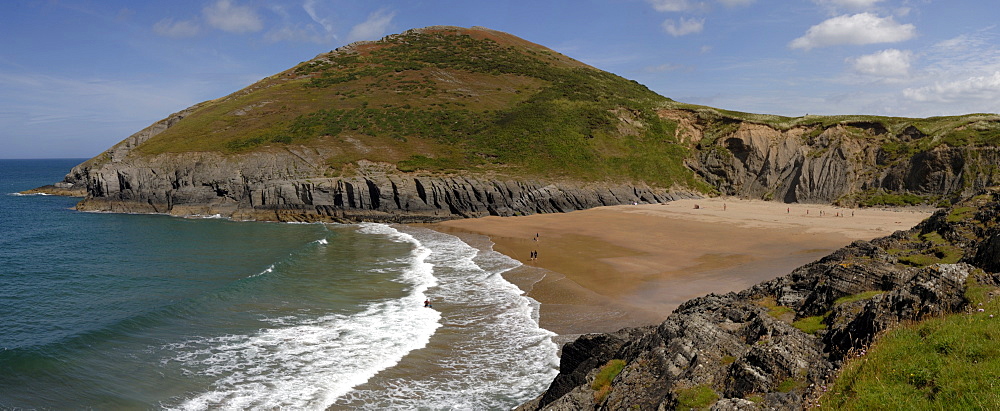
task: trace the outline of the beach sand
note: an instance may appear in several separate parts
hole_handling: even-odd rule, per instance
[[[621,328],[657,324],[682,302],[702,295],[742,290],[754,284],[787,274],[797,267],[816,260],[858,239],[868,240],[910,228],[930,215],[931,210],[848,209],[825,205],[788,204],[760,201],[717,198],[713,199],[682,200],[660,204],[604,207],[561,214],[544,214],[516,217],[492,217],[448,221],[428,226],[436,230],[461,235],[485,235],[495,243],[494,249],[524,263],[521,267],[504,275],[541,303],[540,325],[560,335],[559,341],[567,341],[583,333],[616,331]],[[530,260],[531,251],[537,251],[538,259]]]

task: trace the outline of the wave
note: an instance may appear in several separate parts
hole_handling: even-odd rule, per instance
[[[503,273],[522,264],[492,250],[491,245],[481,251],[454,236],[423,229],[409,227],[404,229],[433,251],[426,261],[435,267],[434,274],[439,284],[428,291],[435,303],[434,307],[442,311],[442,327],[421,354],[396,372],[385,373],[365,384],[365,389],[350,392],[334,404],[339,409],[508,409],[534,398],[556,376],[558,364],[557,348],[552,338],[556,334],[538,327],[538,302],[524,295],[518,287],[503,278]]]
[[[15,196],[53,196],[53,194],[43,193],[30,193],[12,192],[14,193],[9,193],[6,195]]]
[[[162,348],[179,354],[164,361],[178,363],[193,375],[207,375],[217,378],[209,391],[184,400],[177,408],[188,410],[223,408],[325,408],[360,384],[364,383],[380,372],[397,364],[409,353],[425,346],[440,325],[441,313],[421,307],[427,289],[436,285],[433,265],[425,261],[432,252],[412,236],[382,224],[363,224],[358,227],[358,233],[380,236],[391,241],[412,244],[406,268],[398,274],[398,280],[410,286],[408,293],[400,298],[369,302],[358,313],[325,315],[315,318],[278,317],[267,320],[272,326],[251,334],[195,338]],[[327,244],[322,239],[317,244]]]
[[[92,325],[87,323],[77,324],[65,321],[46,335],[52,337],[39,344],[16,347],[0,347],[0,366],[7,367],[4,371],[27,372],[18,368],[17,364],[35,361],[57,361],[61,358],[78,356],[85,351],[93,351],[97,347],[104,347],[108,342],[140,337],[146,333],[161,327],[171,327],[179,323],[198,323],[210,312],[222,305],[238,303],[256,288],[261,287],[260,282],[268,274],[273,273],[282,266],[296,259],[299,255],[308,250],[308,246],[303,249],[296,250],[271,264],[261,272],[227,282],[217,288],[207,289],[188,297],[175,300],[167,300],[160,304],[150,303],[141,307],[127,304],[127,300],[107,298],[104,304],[95,304],[91,309],[104,313],[104,317]],[[79,281],[87,282],[86,274],[80,274]],[[308,244],[322,244],[326,239],[321,239]],[[116,310],[109,307],[121,307]]]

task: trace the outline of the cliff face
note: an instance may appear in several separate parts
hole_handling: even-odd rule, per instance
[[[179,215],[219,215],[241,220],[354,222],[359,221],[404,222],[428,222],[467,217],[526,215],[536,213],[564,212],[607,205],[663,202],[686,195],[630,185],[557,183],[530,181],[499,180],[458,176],[439,177],[388,173],[379,164],[361,164],[365,169],[360,176],[338,178],[316,177],[315,169],[323,160],[310,151],[296,152],[289,150],[230,157],[208,154],[176,156],[163,155],[137,163],[127,162],[77,170],[89,194],[76,208],[85,211],[160,213]]]
[[[684,303],[659,326],[622,330],[613,334],[586,335],[564,346],[560,372],[546,393],[520,409],[582,410],[591,409],[671,409],[690,407],[686,400],[692,392],[701,392],[713,409],[802,409],[828,384],[845,359],[865,349],[877,334],[900,322],[961,311],[967,306],[966,289],[971,283],[998,285],[996,248],[1000,238],[1000,191],[991,191],[939,212],[913,229],[875,240],[856,242],[816,262],[800,267],[791,273],[737,293],[704,296]],[[626,366],[611,382],[610,391],[598,398],[591,386],[599,369],[613,359],[623,360]],[[818,331],[802,326],[811,319],[818,319],[823,326]]]
[[[153,156],[128,156],[130,150],[184,116],[186,111],[174,115],[127,139],[101,156],[75,167],[58,189],[84,191],[87,195],[77,206],[78,210],[189,215],[218,215],[244,220],[287,221],[336,221],[427,222],[466,217],[506,216],[569,211],[607,205],[662,202],[692,194],[632,185],[603,183],[556,183],[526,180],[498,179],[457,176],[430,176],[395,172],[390,165],[360,161],[356,177],[324,177],[326,152],[315,148],[291,147],[234,155],[211,153],[164,154]]]
[[[690,111],[674,110],[660,114],[679,121],[681,132],[690,137],[697,146],[696,155],[688,161],[688,166],[723,194],[787,202],[818,203],[840,202],[851,204],[863,199],[865,194],[875,192],[908,193],[929,198],[961,198],[1000,183],[1000,173],[996,164],[1000,157],[1000,148],[992,145],[967,144],[954,146],[932,142],[933,137],[925,135],[911,125],[894,133],[878,123],[845,121],[831,125],[807,124],[781,129],[764,124],[728,119],[731,131],[721,133],[712,141],[705,141],[705,130],[709,125]],[[902,145],[909,151],[892,152]]]

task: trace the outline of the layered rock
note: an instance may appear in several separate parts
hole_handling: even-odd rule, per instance
[[[827,127],[814,125],[791,127],[784,130],[763,124],[726,119],[730,132],[722,133],[711,141],[705,141],[706,120],[697,118],[693,113],[680,110],[661,112],[664,117],[677,121],[682,134],[688,136],[698,147],[696,155],[687,164],[722,194],[786,202],[815,203],[851,202],[860,192],[881,190],[886,192],[909,193],[931,197],[961,198],[1000,183],[1000,147],[968,144],[961,146],[938,145],[934,148],[907,156],[891,155],[883,145],[886,141],[905,142],[928,137],[912,126],[893,134],[876,122],[845,122]]]
[[[625,329],[613,334],[586,335],[564,347],[563,365],[549,390],[537,399],[522,406],[520,410],[671,409],[686,406],[685,396],[696,390],[711,398],[711,409],[801,409],[832,378],[845,359],[865,349],[877,335],[901,322],[962,311],[968,304],[965,294],[968,283],[997,285],[996,244],[1000,234],[1000,191],[990,191],[936,214],[913,229],[869,242],[859,241],[783,276],[740,292],[700,297],[684,303],[657,327]],[[613,381],[609,392],[597,397],[591,385],[602,366],[615,358],[627,364]],[[813,332],[801,324],[808,319],[822,319],[823,329]]]
[[[439,176],[395,173],[378,164],[365,163],[358,175],[346,177],[324,177],[323,154],[315,150],[287,150],[260,151],[236,157],[212,153],[167,154],[139,159],[112,160],[101,164],[84,164],[75,168],[62,184],[86,188],[87,196],[76,208],[85,211],[160,213],[179,215],[217,215],[243,220],[291,221],[337,221],[426,222],[465,217],[507,216],[570,211],[608,205],[639,203],[657,203],[692,195],[637,185],[601,183],[549,182],[457,176]]]

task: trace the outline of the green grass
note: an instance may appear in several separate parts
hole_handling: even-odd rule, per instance
[[[591,388],[595,391],[594,396],[595,403],[602,403],[611,390],[611,384],[614,379],[624,368],[626,364],[624,360],[614,359],[605,364],[598,372],[594,380],[591,385]]]
[[[792,324],[794,327],[808,334],[815,334],[819,331],[826,328],[826,325],[822,323],[826,316],[824,314],[819,316],[815,316],[805,317],[795,321]]]
[[[1000,300],[988,300],[990,291],[997,291],[992,287],[981,286],[970,280],[967,296],[973,303],[971,312],[949,315],[899,327],[878,338],[865,355],[848,361],[830,391],[820,399],[824,409],[880,409],[891,403],[896,409],[1000,409],[1000,343]]]
[[[789,321],[793,318],[795,313],[793,309],[789,307],[780,305],[778,304],[773,296],[766,296],[754,302],[758,305],[764,307],[768,310],[768,314],[773,317],[785,321]]]
[[[947,222],[952,223],[958,222],[970,219],[975,215],[978,210],[977,208],[968,206],[960,206],[952,209],[946,219]]]
[[[798,381],[793,378],[787,378],[780,383],[775,387],[775,391],[783,393],[787,393],[801,387],[802,383]]]
[[[719,397],[717,393],[708,385],[700,385],[694,387],[682,389],[676,391],[677,401],[677,409],[699,409],[706,408],[718,401]]]
[[[963,250],[942,237],[940,233],[934,232],[927,233],[913,233],[908,240],[901,244],[902,248],[894,248],[887,250],[891,255],[896,255],[901,263],[917,267],[923,267],[935,264],[950,264],[957,263],[964,255]]]

